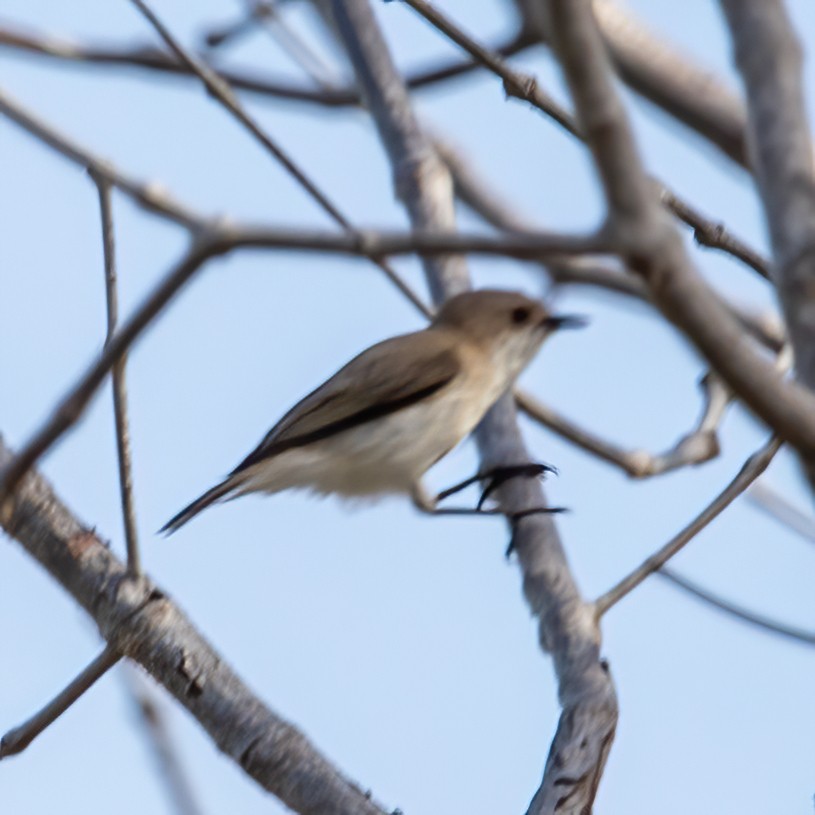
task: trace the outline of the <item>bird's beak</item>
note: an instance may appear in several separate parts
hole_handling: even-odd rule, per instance
[[[566,328],[567,329],[581,328],[586,326],[589,322],[587,317],[579,315],[551,315],[542,320],[542,326],[551,331],[554,331]]]

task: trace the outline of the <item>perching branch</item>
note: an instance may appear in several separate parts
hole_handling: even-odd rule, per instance
[[[590,810],[617,724],[617,699],[607,666],[600,657],[598,628],[592,620],[590,606],[583,601],[572,577],[556,526],[550,516],[537,514],[516,522],[512,537],[523,575],[525,596],[539,623],[539,640],[543,649],[553,655],[563,710],[540,786],[529,808],[529,814],[563,812],[562,802],[570,801],[570,812]],[[336,27],[345,46],[363,94],[391,162],[397,194],[404,204],[416,229],[449,229],[455,227],[452,181],[430,138],[421,129],[367,0],[333,0],[330,5]],[[483,469],[529,460],[510,399],[504,397],[493,408],[475,432]],[[467,271],[459,259],[450,257],[424,266],[435,301],[446,299],[469,285]],[[498,491],[501,508],[510,513],[546,503],[539,483],[528,479],[509,482]]]
[[[147,577],[132,575],[95,533],[83,527],[59,500],[48,483],[33,471],[26,476],[19,488],[0,508],[0,525],[66,589],[95,622],[109,649],[105,661],[119,659],[111,655],[122,654],[137,662],[172,694],[198,721],[222,752],[231,757],[251,778],[301,815],[385,815],[385,811],[365,792],[342,775],[305,736],[269,708],[249,690],[220,654],[207,642],[166,594]],[[0,438],[0,465],[5,465],[15,457]]]

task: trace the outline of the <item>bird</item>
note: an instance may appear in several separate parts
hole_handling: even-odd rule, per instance
[[[270,429],[260,443],[221,481],[172,517],[159,532],[173,533],[212,504],[255,492],[272,494],[289,489],[305,489],[321,495],[334,494],[347,499],[374,498],[390,494],[408,495],[419,509],[433,512],[435,503],[422,486],[422,476],[475,428],[492,405],[509,389],[549,335],[558,329],[583,325],[585,319],[571,315],[552,315],[544,303],[512,290],[482,289],[461,293],[445,301],[425,329],[387,339],[364,350],[294,406]]]

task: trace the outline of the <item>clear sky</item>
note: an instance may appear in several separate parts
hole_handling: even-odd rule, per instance
[[[154,533],[173,513],[233,467],[287,408],[363,347],[387,336],[420,327],[423,321],[369,263],[325,257],[246,252],[209,265],[135,348],[129,366],[136,499],[145,567],[270,706],[303,729],[344,771],[389,806],[413,815],[522,813],[536,788],[559,713],[550,661],[541,655],[500,521],[427,519],[396,499],[358,510],[296,494],[244,499],[211,510],[168,541]],[[815,782],[813,651],[755,631],[699,605],[655,577],[608,614],[602,630],[622,705],[618,733],[599,792],[597,812],[626,815],[739,812],[811,814]],[[84,173],[0,118],[0,277],[4,301],[0,326],[0,430],[11,445],[21,444],[100,347],[106,326],[96,191]],[[156,180],[201,210],[291,225],[329,226],[312,202],[194,83],[104,67],[92,69],[2,53],[1,86],[70,135],[137,177]],[[698,417],[700,362],[676,334],[643,308],[595,294],[558,294],[558,306],[590,315],[591,328],[552,340],[523,378],[524,386],[570,416],[623,445],[659,450],[673,443]],[[669,538],[727,482],[767,434],[739,409],[723,423],[721,459],[702,467],[638,484],[526,421],[523,428],[533,453],[561,470],[548,486],[552,502],[573,510],[558,521],[576,577],[587,596],[595,597]],[[0,811],[24,815],[169,812],[120,675],[106,677],[21,756],[0,764]],[[505,101],[498,81],[483,75],[416,98],[422,119],[455,142],[528,218],[557,229],[590,229],[602,215],[598,191],[584,149],[524,105]],[[100,642],[86,616],[14,543],[0,546],[0,731],[26,718],[99,652]],[[815,627],[812,599],[813,548],[742,499],[676,558],[682,573],[744,605],[804,627]],[[383,153],[363,113],[318,111],[246,97],[253,112],[354,221],[367,226],[404,226]],[[766,250],[765,229],[751,184],[695,138],[629,96],[647,164],[701,208]],[[82,422],[41,464],[70,508],[123,553],[110,392],[105,387]],[[165,697],[163,706],[206,812],[270,813],[284,810],[219,753],[193,720]],[[134,307],[184,249],[184,234],[116,197],[122,313]],[[140,40],[153,35],[127,2],[63,4],[6,0],[3,19],[80,39]],[[735,82],[717,4],[637,0],[630,6],[711,68]],[[456,52],[398,2],[376,7],[401,67]],[[694,250],[696,263],[716,286],[740,303],[766,310],[773,294],[748,271],[713,253]],[[204,21],[230,19],[238,3],[162,1],[154,9],[191,44]],[[449,0],[440,5],[486,42],[507,31],[503,2]],[[480,258],[470,264],[476,284],[546,291],[536,272],[513,263]],[[296,69],[260,34],[235,51],[235,60],[296,77]],[[781,454],[766,481],[803,507],[812,507],[791,455]],[[469,476],[477,462],[467,443],[430,473],[434,488]],[[550,60],[540,49],[519,61],[559,94],[563,91]],[[787,3],[814,46],[815,9],[805,0]],[[418,264],[402,259],[396,265],[423,291]],[[810,108],[815,80],[807,62]]]

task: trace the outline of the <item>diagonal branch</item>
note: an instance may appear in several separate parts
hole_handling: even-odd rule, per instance
[[[60,716],[121,659],[121,654],[110,647],[106,647],[99,656],[84,669],[53,699],[39,711],[22,724],[8,731],[0,741],[0,759],[20,753],[28,747],[31,742]],[[5,452],[0,437],[0,461]]]
[[[49,484],[36,473],[29,473],[18,490],[0,509],[0,525],[71,594],[96,623],[112,654],[122,654],[137,662],[197,719],[221,751],[232,758],[255,781],[301,815],[384,815],[384,811],[369,795],[342,775],[302,733],[266,706],[244,683],[162,590],[147,577],[132,575],[95,533],[83,527],[55,495]],[[13,456],[0,438],[0,465],[7,463]]]
[[[736,476],[715,499],[680,532],[617,584],[595,601],[596,614],[600,617],[642,583],[645,579],[659,570],[701,531],[717,517],[757,479],[766,469],[781,446],[781,441],[773,436],[758,450],[748,458]]]
[[[782,623],[726,600],[682,576],[673,570],[664,567],[656,573],[670,582],[676,587],[700,601],[719,610],[732,617],[766,632],[786,638],[798,643],[810,646],[815,645],[815,632]]]

